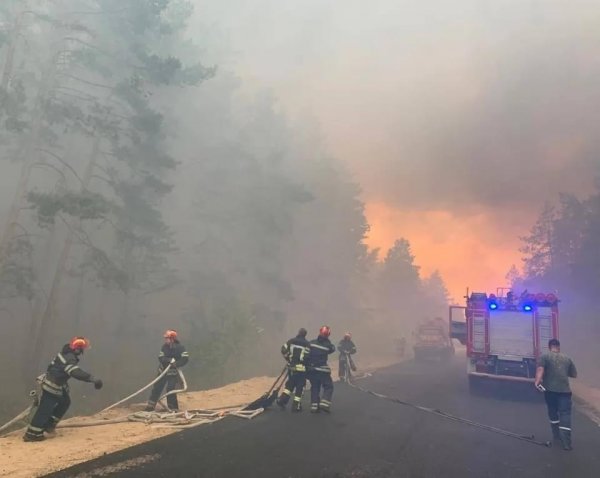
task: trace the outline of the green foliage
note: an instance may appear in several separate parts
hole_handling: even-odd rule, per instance
[[[22,297],[30,301],[34,298],[34,288],[35,276],[33,268],[33,247],[28,234],[23,234],[16,237],[9,245],[7,253],[7,258],[3,264],[0,275],[0,298],[3,299],[9,298]]]
[[[600,255],[598,247],[600,240],[600,189],[582,202],[573,196],[561,194],[557,206],[546,204],[529,236],[522,238],[523,244],[521,251],[524,255],[524,276],[518,281],[522,287],[536,287],[582,293],[589,299],[600,293]]]
[[[113,206],[100,194],[85,191],[78,193],[73,192],[55,193],[47,193],[29,192],[28,199],[30,206],[37,212],[37,219],[40,226],[45,227],[54,224],[57,215],[62,214],[81,220],[100,220],[105,219],[110,212]]]

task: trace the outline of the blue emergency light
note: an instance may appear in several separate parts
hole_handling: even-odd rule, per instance
[[[526,312],[531,312],[533,309],[532,305],[528,304],[526,304],[523,306],[523,310]]]
[[[490,310],[496,310],[498,308],[498,304],[495,302],[489,302],[488,306]]]

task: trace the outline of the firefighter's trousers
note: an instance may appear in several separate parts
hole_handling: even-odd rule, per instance
[[[286,405],[293,394],[294,398],[294,405],[299,408],[306,383],[306,373],[290,370],[288,373],[288,378],[285,384],[281,397],[279,399],[279,403],[282,405]]]
[[[557,425],[560,430],[571,433],[571,420],[572,398],[572,393],[566,393],[547,391],[544,392],[546,404],[547,404],[548,416],[551,424],[554,429]]]
[[[349,365],[351,371],[356,371],[356,366],[350,354],[340,354],[339,361],[338,374],[339,378],[344,378],[346,371],[346,366]]]
[[[26,435],[33,436],[43,436],[44,431],[53,430],[65,414],[71,403],[70,397],[68,391],[63,389],[63,395],[56,395],[43,390],[40,400],[39,405],[26,432]]]
[[[331,407],[331,402],[334,388],[330,372],[323,372],[314,370],[308,373],[308,378],[311,384],[311,411],[316,411],[320,409],[325,411],[329,411]],[[320,395],[321,388],[323,388],[323,393],[322,398]]]
[[[148,403],[149,407],[154,407],[159,399],[166,383],[166,391],[167,393],[173,390],[176,390],[180,383],[179,375],[170,375],[168,374],[162,378],[153,386]],[[178,410],[178,403],[177,394],[173,394],[166,397],[167,401],[167,405],[170,410]]]

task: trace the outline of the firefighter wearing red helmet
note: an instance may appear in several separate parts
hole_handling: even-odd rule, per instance
[[[147,403],[146,411],[153,411],[161,395],[162,391],[166,383],[166,393],[176,389],[180,381],[177,369],[184,366],[189,361],[189,355],[184,346],[179,342],[176,330],[168,329],[163,336],[165,340],[158,357],[159,362],[158,375],[162,374],[165,369],[170,365],[171,366],[165,375],[153,386],[150,397]],[[167,405],[170,410],[175,411],[179,411],[177,394],[172,394],[167,396]]]
[[[93,383],[96,389],[102,388],[103,384],[101,380],[95,378],[89,373],[81,369],[78,364],[81,356],[85,349],[89,348],[89,340],[79,336],[73,338],[69,343],[65,345],[48,366],[46,373],[41,377],[41,385],[42,393],[38,407],[25,433],[23,440],[28,442],[45,440],[44,432],[53,434],[57,425],[67,411],[71,402],[69,392],[68,381],[71,377],[81,381]]]
[[[346,375],[346,367],[349,366],[352,371],[356,371],[356,366],[351,356],[357,352],[356,346],[352,340],[352,336],[350,332],[346,332],[343,338],[338,344],[339,358],[338,376],[344,382]]]
[[[325,325],[320,328],[318,337],[310,342],[309,367],[308,377],[311,384],[311,413],[317,413],[321,410],[328,413],[331,411],[331,403],[333,392],[333,383],[331,375],[331,369],[328,364],[328,356],[336,351],[336,349],[329,339],[331,331],[330,327]],[[321,387],[323,390],[323,394],[321,398]]]

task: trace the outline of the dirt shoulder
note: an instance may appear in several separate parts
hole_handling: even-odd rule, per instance
[[[37,477],[86,461],[180,431],[176,429],[157,428],[138,422],[128,422],[78,428],[59,428],[55,437],[36,443],[26,443],[22,441],[23,429],[0,438],[0,477],[23,478]],[[268,390],[275,378],[263,376],[230,384],[217,389],[184,393],[179,395],[181,410],[206,409],[220,409],[252,402]],[[128,407],[116,408],[108,412],[88,417],[75,417],[64,420],[64,424],[82,424],[99,421],[106,421],[121,418],[141,409],[141,405]],[[392,357],[383,357],[361,361],[360,372],[367,372],[388,366],[397,361]],[[226,419],[236,420],[241,418],[231,417]]]
[[[55,437],[37,443],[26,443],[22,441],[23,429],[0,438],[0,477],[25,478],[40,476],[58,470],[179,431],[175,429],[156,428],[138,422],[128,422],[81,428],[59,428]],[[261,396],[270,386],[275,378],[269,377],[259,377],[230,384],[218,389],[180,394],[180,408],[185,409],[217,409],[250,402]],[[63,421],[66,424],[115,419],[139,410],[140,406],[124,407],[90,417],[74,417]]]

